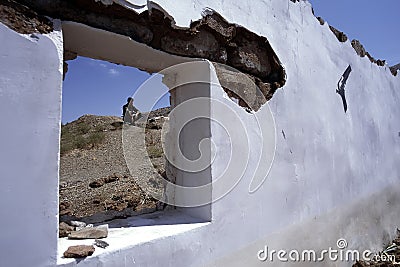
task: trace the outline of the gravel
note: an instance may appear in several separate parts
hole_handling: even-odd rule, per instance
[[[74,127],[80,127],[83,123],[89,126],[89,131],[103,131],[105,135],[104,141],[100,144],[90,148],[72,150],[62,155],[60,161],[60,221],[75,219],[89,223],[98,223],[115,218],[156,211],[158,201],[147,194],[138,185],[138,181],[146,187],[159,194],[163,191],[162,184],[157,182],[164,169],[164,161],[163,156],[149,160],[144,145],[144,129],[134,126],[122,126],[122,121],[120,117],[86,115],[64,126],[74,133]],[[146,130],[147,139],[151,146],[161,146],[161,130]],[[125,161],[122,140],[123,127],[129,142],[125,142],[125,150],[130,152],[130,166],[134,166],[130,172]],[[153,168],[153,164],[158,168]]]

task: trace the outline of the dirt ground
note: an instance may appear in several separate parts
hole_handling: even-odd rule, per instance
[[[62,126],[60,170],[60,221],[66,221],[74,219],[92,223],[102,222],[116,218],[122,218],[139,214],[153,212],[160,208],[159,202],[144,191],[141,187],[149,187],[158,192],[162,193],[163,187],[157,180],[164,171],[164,157],[161,142],[161,129],[153,125],[152,129],[146,129],[145,138],[143,127],[126,126],[130,134],[131,141],[123,143],[128,146],[130,151],[140,151],[146,149],[148,153],[140,152],[131,164],[135,164],[135,172],[130,172],[125,160],[122,139],[123,123],[120,117],[106,116],[84,115],[77,120]],[[142,146],[146,141],[146,148]]]

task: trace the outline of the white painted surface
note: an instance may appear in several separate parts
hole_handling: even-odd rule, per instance
[[[150,73],[158,72],[171,66],[185,62],[193,61],[194,59],[171,55],[164,52],[153,49],[143,44],[134,41],[128,37],[87,26],[83,24],[68,21],[62,23],[62,25],[65,49],[76,53],[81,56],[93,58],[107,61],[128,66],[133,66],[140,69],[145,70]]]
[[[109,244],[109,248],[103,249],[97,247],[91,259],[86,262],[84,266],[95,266],[100,262],[117,257],[123,251],[127,251],[129,256],[129,249],[138,248],[145,246],[149,246],[162,240],[171,238],[189,233],[197,230],[208,225],[210,223],[199,223],[197,218],[193,218],[176,210],[174,211],[162,212],[124,219],[120,219],[109,222],[109,234],[107,238],[101,239]],[[94,240],[69,240],[66,238],[59,238],[58,266],[74,266],[76,259],[67,259],[62,257],[63,252],[70,246],[79,245],[93,245]],[[141,254],[131,254],[127,259],[127,267],[131,263],[138,261],[143,262]]]
[[[322,27],[312,15],[310,3],[275,0],[263,1],[226,1],[196,0],[170,3],[160,0],[155,2],[173,17],[179,26],[188,26],[191,20],[197,20],[205,8],[214,9],[229,21],[241,25],[267,38],[286,69],[287,84],[276,93],[270,103],[275,118],[277,134],[277,148],[275,160],[267,180],[259,190],[252,194],[248,193],[249,183],[260,151],[259,140],[253,117],[235,104],[216,86],[211,87],[211,96],[234,109],[249,131],[250,159],[245,175],[236,188],[225,197],[212,205],[212,222],[201,227],[176,232],[165,238],[160,235],[151,242],[116,248],[110,247],[111,252],[91,257],[79,262],[69,262],[66,266],[242,266],[266,265],[257,261],[257,253],[265,244],[275,248],[322,249],[332,245],[340,238],[347,238],[351,249],[378,248],[383,241],[392,238],[400,218],[399,192],[400,120],[400,78],[392,76],[388,68],[371,64],[368,59],[358,57],[349,42],[339,43],[326,24]],[[54,48],[54,41],[41,35],[38,42],[33,42],[1,26],[0,33],[5,42],[0,48],[1,58],[8,64],[0,64],[1,115],[9,129],[1,134],[4,149],[2,153],[1,208],[8,218],[2,222],[2,258],[9,266],[18,261],[27,266],[45,266],[55,262],[57,195],[57,148],[60,118],[60,99],[61,67],[58,53]],[[212,179],[216,178],[224,166],[229,145],[221,128],[211,122],[211,138],[219,152],[211,168]],[[337,82],[349,63],[353,69],[346,87],[349,110],[345,115],[339,96],[335,92]],[[212,119],[223,119],[227,114],[215,113],[211,105]],[[21,231],[28,221],[35,231]],[[320,266],[337,265],[349,266],[349,263],[338,264],[325,262]],[[169,226],[160,226],[157,231],[169,231]],[[20,248],[27,253],[16,255],[16,248]],[[19,54],[10,53],[18,48]],[[266,105],[259,112],[267,110]],[[286,138],[280,133],[284,130]]]
[[[58,191],[58,169],[60,122],[62,70],[62,38],[60,30],[48,35],[37,34],[33,36],[17,34],[0,23],[0,109],[2,129],[0,133],[0,207],[1,213],[0,266],[54,266],[56,262],[57,251]]]

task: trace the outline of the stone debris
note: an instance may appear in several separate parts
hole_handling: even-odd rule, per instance
[[[104,249],[110,245],[106,242],[98,239],[96,239],[94,243],[95,246],[99,247]]]
[[[63,254],[64,258],[83,258],[89,256],[90,256],[94,253],[95,249],[95,247],[91,245],[90,246],[86,245],[78,245],[76,246],[70,246]]]
[[[355,39],[351,41],[351,44],[354,49],[359,56],[361,57],[365,57],[366,55],[366,51],[364,47],[358,40]]]
[[[68,237],[69,234],[74,231],[74,227],[67,224],[68,223],[62,222],[59,225],[59,236],[60,238],[64,237]]]
[[[338,30],[332,26],[329,26],[330,29],[334,34],[340,42],[346,42],[348,39],[346,35],[346,34],[341,31]]]
[[[86,227],[78,231],[75,231],[71,233],[68,237],[68,239],[97,239],[106,238],[108,235],[108,224],[104,224],[106,225],[102,225],[95,227]]]
[[[390,70],[394,76],[396,76],[398,71],[400,70],[400,64],[396,64],[398,65],[395,65],[391,67],[390,66]]]
[[[61,216],[66,215],[70,215],[72,212],[70,208],[70,204],[66,202],[61,201],[63,202],[60,202],[59,207],[59,215]]]
[[[79,227],[83,228],[86,227],[86,223],[85,222],[77,221],[70,221],[70,225],[75,227]]]
[[[123,178],[123,176],[119,174],[113,173],[115,174],[109,175],[109,176],[98,179],[90,183],[89,186],[91,188],[97,188],[101,187],[106,184],[109,183],[115,182]]]
[[[84,227],[77,227],[76,226],[75,231],[77,231],[81,230],[85,228],[89,228],[94,227],[93,224],[89,224]]]
[[[352,266],[355,267],[394,267],[399,265],[400,259],[400,232],[398,228],[397,231],[398,237],[392,241],[392,243],[386,247],[386,248],[379,252],[378,251],[379,258],[374,258],[373,260],[369,261],[358,261]]]
[[[36,12],[26,6],[21,4],[16,1],[0,1],[0,21],[15,31],[23,34],[40,33],[49,33],[53,31],[53,24],[51,20],[45,16],[37,14]]]

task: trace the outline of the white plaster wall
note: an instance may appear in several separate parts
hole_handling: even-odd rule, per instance
[[[230,246],[245,247],[244,243],[251,244],[257,241],[273,248],[326,248],[340,238],[346,238],[352,248],[364,248],[372,244],[382,244],[384,238],[393,237],[399,220],[398,212],[399,206],[397,201],[387,201],[388,187],[398,193],[400,139],[398,135],[400,127],[400,93],[400,79],[391,75],[387,67],[378,67],[367,59],[358,57],[349,42],[339,43],[326,24],[322,27],[311,13],[309,2],[294,3],[287,1],[248,1],[237,5],[233,4],[220,10],[217,3],[207,3],[208,7],[214,8],[230,21],[234,21],[268,38],[287,72],[287,84],[278,90],[269,103],[276,122],[277,140],[276,156],[271,171],[264,185],[254,194],[248,194],[251,170],[256,167],[256,160],[250,160],[248,174],[231,194],[213,205],[213,217],[219,226],[217,231],[227,239],[219,245],[218,250],[251,265],[266,264],[257,262],[255,248],[232,252]],[[340,98],[335,92],[337,82],[349,63],[353,69],[346,87],[349,110],[345,115]],[[249,132],[251,155],[256,159],[260,153],[258,132]],[[223,149],[223,134],[212,126],[212,138],[219,148]],[[249,130],[257,126],[249,114],[237,110]],[[360,214],[359,210],[368,210],[367,201],[374,201],[372,207],[379,212],[371,212],[370,217]],[[288,229],[296,229],[305,233],[297,241]],[[237,260],[223,261],[225,266],[242,266]],[[221,91],[214,90],[213,98],[226,98]],[[325,214],[338,208],[329,220]],[[218,158],[214,170],[213,177],[218,174]],[[231,245],[236,241],[241,239],[242,245]],[[213,114],[213,118],[217,119],[224,114]],[[351,211],[344,212],[349,206],[354,207]],[[287,139],[280,134],[283,129]],[[225,162],[222,155],[219,160]]]
[[[248,194],[248,187],[260,153],[259,134],[256,130],[249,131],[251,157],[246,174],[239,185],[229,194],[212,206],[213,222],[207,231],[207,237],[199,235],[201,245],[191,265],[210,263],[224,255],[224,259],[214,266],[236,266],[266,264],[257,262],[256,251],[248,248],[257,241],[272,246],[299,248],[323,248],[334,245],[338,238],[347,238],[351,248],[361,248],[382,243],[393,237],[400,218],[397,198],[400,164],[398,164],[400,140],[398,134],[400,127],[400,110],[399,99],[400,79],[391,75],[388,67],[378,67],[367,59],[357,56],[350,43],[340,43],[326,25],[321,26],[311,12],[311,5],[307,2],[293,3],[289,1],[216,1],[202,0],[185,2],[180,5],[167,1],[155,1],[174,18],[177,26],[184,27],[200,17],[201,12],[209,8],[214,9],[230,22],[239,24],[258,34],[267,37],[286,70],[288,79],[286,85],[276,93],[269,103],[276,121],[277,139],[277,148],[275,160],[267,180],[255,194]],[[255,129],[255,119],[230,101],[220,89],[212,88],[212,98],[221,100],[231,106],[249,129]],[[349,110],[345,115],[340,97],[335,93],[337,82],[349,63],[353,69],[346,87]],[[229,150],[223,130],[212,123],[211,132],[213,142],[221,152]],[[226,153],[219,153],[212,166],[213,179],[219,176],[227,160]],[[292,234],[295,229],[303,231],[302,239],[293,242]],[[176,259],[169,258],[166,262],[179,264],[180,258],[193,257],[186,253]],[[214,120],[223,119],[227,114],[211,113]],[[188,242],[184,236],[172,242]],[[368,207],[374,210],[367,217]],[[287,139],[280,134],[283,129]],[[239,265],[235,260],[242,258]]]
[[[210,116],[211,118],[210,83],[210,66],[208,61],[197,61],[199,62],[181,64],[162,72],[167,85],[171,89],[171,97],[174,101],[171,104],[172,111],[169,116],[169,132],[168,145],[173,144],[169,158],[174,166],[177,187],[173,190],[174,194],[175,206],[179,206],[185,213],[190,215],[207,221],[211,221],[211,204],[212,190],[211,186],[203,187],[203,189],[199,189],[200,186],[210,185],[212,176],[211,165],[211,143],[209,142],[211,135]],[[183,162],[185,159],[196,163],[188,165]],[[182,152],[182,156],[176,155],[178,150]],[[193,190],[189,190],[195,187],[197,187]]]
[[[247,128],[251,159],[244,177],[232,192],[212,205],[212,223],[198,229],[134,246],[108,250],[107,254],[88,258],[83,261],[70,263],[64,266],[245,266],[266,265],[257,260],[257,252],[265,245],[275,248],[312,248],[321,249],[334,245],[338,238],[346,238],[351,248],[364,248],[373,245],[378,248],[383,241],[392,238],[400,216],[398,193],[400,141],[399,101],[400,78],[392,76],[387,67],[379,67],[356,55],[349,42],[339,43],[326,24],[323,26],[312,16],[309,2],[294,3],[280,0],[250,1],[223,1],[199,0],[175,2],[159,0],[148,4],[161,7],[173,17],[179,27],[188,26],[191,21],[199,18],[206,8],[214,9],[229,21],[239,24],[260,35],[267,37],[286,70],[288,79],[285,86],[277,92],[269,103],[276,122],[277,138],[276,157],[269,176],[261,188],[252,195],[247,191],[260,149],[260,133],[256,130],[253,116],[232,102],[218,86],[211,86],[211,96],[234,109]],[[1,116],[9,130],[1,134],[4,149],[2,153],[1,206],[8,219],[3,221],[2,257],[11,267],[16,261],[22,266],[43,266],[55,263],[57,195],[57,150],[60,116],[61,55],[54,44],[61,44],[50,37],[39,35],[39,41],[30,40],[1,26],[1,57],[8,64],[0,64]],[[219,152],[211,167],[212,180],[219,176],[227,160],[229,145],[221,128],[211,123],[211,139]],[[349,110],[345,115],[339,96],[335,92],[337,82],[349,63],[353,69],[346,87]],[[216,112],[211,103],[211,117],[217,121],[225,118],[226,114]],[[35,231],[20,231],[28,222],[35,227]],[[17,247],[29,252],[23,256],[16,255]],[[212,81],[217,79],[210,65]],[[266,112],[268,107],[264,106],[259,112]],[[280,134],[283,129],[287,139]]]
[[[2,126],[0,133],[0,206],[1,214],[0,230],[0,266],[52,266],[56,265],[58,212],[58,169],[60,122],[62,67],[62,39],[60,30],[47,35],[36,34],[32,35],[20,35],[0,23],[0,113]]]

